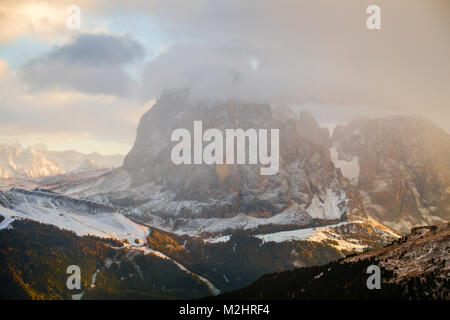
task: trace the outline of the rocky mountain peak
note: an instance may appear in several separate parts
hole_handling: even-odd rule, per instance
[[[330,132],[328,128],[324,128],[320,127],[318,123],[312,114],[308,111],[299,111],[297,124],[298,126],[298,130],[301,136],[305,138],[310,140],[316,144],[328,148],[330,145]]]
[[[298,213],[298,217],[305,216],[317,218],[342,217],[353,208],[362,208],[358,204],[358,196],[350,196],[347,181],[334,166],[324,145],[328,145],[329,135],[328,131],[322,130],[311,115],[306,115],[299,118],[286,106],[226,100],[199,99],[191,97],[188,90],[166,91],[140,121],[134,146],[125,159],[123,169],[132,180],[127,192],[122,191],[110,197],[123,204],[135,207],[145,203],[145,212],[161,216],[209,218],[233,217],[240,214],[256,217],[272,217],[289,209]],[[174,144],[170,141],[171,133],[178,128],[185,128],[192,131],[194,121],[202,121],[203,129],[216,128],[223,132],[227,129],[279,129],[280,145],[280,166],[278,174],[271,176],[259,176],[259,165],[174,165],[169,155]],[[314,137],[320,132],[319,141]]]

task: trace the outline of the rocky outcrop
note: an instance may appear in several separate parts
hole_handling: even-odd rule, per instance
[[[330,147],[331,140],[330,133],[329,129],[320,127],[316,120],[310,112],[306,111],[300,111],[298,115],[297,125],[299,134],[306,139],[310,140],[317,145],[322,146],[326,148]]]
[[[449,291],[445,286],[448,281],[450,274],[450,253],[448,249],[450,244],[450,223],[439,226],[428,226],[416,227],[412,229],[410,234],[397,240],[390,245],[383,248],[367,252],[344,260],[348,263],[375,258],[379,261],[379,266],[394,273],[389,282],[391,283],[401,283],[411,278],[417,278],[425,280],[427,276],[432,275],[435,283],[435,291],[445,293],[447,298],[450,298]]]

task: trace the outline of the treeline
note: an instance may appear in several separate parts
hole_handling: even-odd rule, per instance
[[[177,299],[184,298],[188,299],[199,298],[210,294],[206,285],[197,278],[183,271],[171,262],[152,255],[145,255],[139,252],[124,248],[116,249],[124,244],[116,240],[99,238],[92,236],[79,237],[73,232],[60,229],[52,225],[43,224],[29,220],[17,220],[12,223],[13,228],[0,231],[0,299],[72,299],[73,294],[84,293],[83,299]],[[69,265],[76,265],[80,267],[81,273],[81,290],[69,290],[66,285],[66,281],[69,275],[66,271]],[[91,287],[93,274],[98,270],[95,285]]]
[[[78,265],[82,270],[81,275],[83,288],[90,284],[92,274],[103,262],[105,258],[114,254],[111,244],[121,246],[121,243],[89,236],[85,237],[78,237],[74,232],[58,229],[57,227],[28,220],[17,220],[12,223],[13,228],[0,231],[0,281],[2,285],[0,289],[0,299],[70,299],[71,295],[66,286],[67,275],[66,270],[69,265]]]
[[[234,230],[229,241],[211,244],[205,243],[202,239],[185,236],[181,236],[157,229],[152,227],[148,240],[150,247],[167,255],[186,266],[192,271],[209,279],[221,290],[233,290],[247,286],[264,274],[293,269],[300,266],[322,265],[342,257],[342,253],[335,248],[324,243],[305,241],[293,241],[278,243],[272,242],[264,243],[259,239],[254,237],[252,232],[245,230]],[[265,226],[260,230],[270,230],[271,226]]]

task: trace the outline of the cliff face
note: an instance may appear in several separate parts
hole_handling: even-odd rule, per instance
[[[353,181],[365,197],[367,210],[374,216],[392,228],[405,232],[409,232],[410,228],[422,224],[442,223],[450,219],[450,136],[445,132],[424,119],[420,118],[398,116],[384,119],[362,119],[356,120],[345,126],[339,126],[335,129],[332,137],[333,149],[339,161],[346,163],[356,162],[359,172]]]
[[[445,223],[450,217],[450,139],[448,134],[424,119],[400,116],[381,119],[358,119],[345,126],[337,126],[330,138],[327,130],[320,127],[310,113],[302,112],[297,117],[288,107],[235,101],[218,101],[194,99],[187,90],[165,92],[140,121],[134,146],[125,159],[122,167],[111,173],[75,186],[67,186],[56,190],[71,196],[93,200],[129,210],[141,222],[175,231],[198,232],[218,232],[229,228],[250,228],[265,224],[286,225],[291,224],[305,226],[318,219],[332,224],[337,220],[374,218],[392,228],[406,233],[416,225]],[[187,129],[193,135],[194,121],[202,121],[203,129],[218,128],[224,135],[225,129],[279,129],[279,170],[277,174],[266,176],[260,174],[260,165],[238,164],[215,164],[175,165],[171,159],[171,150],[178,142],[171,142],[172,131],[182,128]]]
[[[158,198],[171,199],[171,206],[155,208],[153,213],[160,214],[206,217],[230,217],[240,213],[258,217],[270,217],[292,207],[296,207],[299,213],[308,213],[326,218],[339,218],[345,213],[350,211],[349,206],[355,207],[351,198],[356,200],[357,196],[352,194],[347,181],[332,164],[327,149],[315,141],[314,128],[323,133],[319,139],[326,145],[326,132],[321,131],[314,119],[306,126],[308,119],[304,117],[297,118],[287,107],[272,107],[266,104],[253,104],[230,101],[223,102],[192,100],[187,91],[166,92],[142,118],[138,127],[136,141],[130,153],[126,156],[123,168],[129,175],[132,181],[130,189],[146,190],[147,196],[133,194],[134,203],[152,201]],[[280,171],[274,176],[260,176],[260,165],[174,165],[170,157],[171,149],[175,144],[170,141],[172,131],[179,128],[185,128],[192,132],[193,124],[197,119],[202,121],[204,131],[210,128],[217,128],[223,132],[227,129],[279,129],[280,145]]]

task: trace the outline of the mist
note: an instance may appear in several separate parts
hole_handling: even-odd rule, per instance
[[[330,0],[300,1],[213,1],[199,0],[187,2],[180,0],[154,1],[113,1],[98,0],[80,4],[85,23],[80,31],[66,30],[63,6],[59,2],[47,1],[46,7],[55,9],[45,17],[49,22],[43,27],[36,12],[25,25],[22,16],[13,14],[29,2],[19,1],[9,3],[9,11],[0,6],[0,12],[7,12],[8,19],[3,22],[2,43],[7,56],[2,56],[0,78],[5,85],[1,93],[5,104],[1,106],[3,114],[9,115],[8,127],[0,128],[7,140],[26,139],[22,132],[36,136],[65,136],[84,136],[97,141],[90,145],[101,150],[103,142],[122,144],[112,152],[124,152],[132,146],[139,118],[166,89],[189,88],[192,95],[200,98],[225,99],[290,105],[294,110],[306,109],[312,112],[322,124],[332,126],[362,116],[375,117],[396,114],[421,115],[450,133],[450,2],[446,0],[425,1],[419,0],[334,1]],[[369,30],[366,25],[368,5],[377,4],[381,10],[381,30]],[[86,115],[53,121],[55,114],[79,114],[79,96],[82,95]],[[21,39],[25,37],[34,39],[24,49],[11,39]],[[55,102],[45,98],[61,94],[65,97],[55,112]],[[30,58],[21,63],[15,58],[25,51]],[[35,118],[44,119],[40,127],[35,124]],[[7,137],[13,127],[14,137]],[[87,116],[96,121],[84,121]]]

